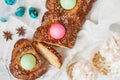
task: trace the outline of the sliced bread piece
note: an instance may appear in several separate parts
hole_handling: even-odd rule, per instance
[[[60,54],[51,46],[45,43],[41,42],[33,42],[33,46],[36,48],[37,52],[38,52],[51,64],[58,68],[60,68],[62,64],[62,58]]]
[[[10,66],[9,66],[11,74],[15,77],[19,79],[26,80],[34,80],[39,77],[44,73],[46,72],[47,68],[45,64],[41,59],[39,56],[40,55],[36,52],[31,43],[28,39],[21,39],[17,41],[14,46],[12,53]]]

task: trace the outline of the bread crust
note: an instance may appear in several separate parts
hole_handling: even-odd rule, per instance
[[[78,62],[75,62],[69,65],[67,70],[67,74],[69,78],[69,80],[73,80],[72,72],[74,67],[74,65]]]
[[[48,62],[58,68],[60,68],[62,64],[62,58],[60,54],[52,47],[54,46],[51,46],[45,43],[41,42],[33,42],[33,44],[34,48],[38,51],[36,52],[40,52],[38,53],[43,56]]]
[[[29,40],[27,39],[21,39],[17,41],[14,46],[12,53],[11,62],[9,68],[10,68],[10,72],[14,75],[13,76],[19,79],[26,80],[34,80],[39,77],[44,73],[45,73],[47,69],[46,66],[41,60],[39,56],[34,49],[31,44]],[[20,59],[22,56],[23,55],[27,53],[28,55],[29,53],[35,56],[37,62],[36,63],[35,67],[31,70],[26,70],[21,67],[20,63]]]
[[[80,29],[81,30],[83,24],[85,20],[85,18],[88,13],[91,9],[92,5],[95,0],[77,0],[77,4],[76,4],[75,8],[74,8],[71,10],[66,10],[62,8],[60,4],[60,0],[47,0],[46,5],[46,6],[48,10],[44,15],[43,17],[41,26],[37,29],[34,35],[34,41],[43,42],[48,44],[57,46],[62,47],[72,48],[75,43],[76,37],[77,37],[77,33]],[[49,30],[52,24],[57,24],[55,23],[61,24],[65,27],[66,31],[66,32],[65,36],[62,39],[58,40],[55,39],[50,36]]]

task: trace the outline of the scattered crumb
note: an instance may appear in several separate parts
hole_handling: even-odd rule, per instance
[[[99,52],[95,54],[92,61],[94,66],[96,67],[98,71],[105,75],[107,75],[110,71],[110,66],[106,64],[106,62],[105,58],[101,56]]]

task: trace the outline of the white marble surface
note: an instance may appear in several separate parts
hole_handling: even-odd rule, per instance
[[[109,31],[109,27],[117,24],[119,27],[112,29],[116,29],[118,32],[120,29],[120,16],[119,18],[120,12],[120,0],[97,0],[94,5],[92,9],[88,15],[82,30],[78,33],[78,37],[75,46],[74,45],[73,49],[59,49],[59,51],[66,59],[64,60],[62,68],[59,70],[56,68],[50,65],[50,69],[48,70],[46,74],[45,74],[40,78],[37,80],[68,80],[65,70],[66,70],[67,63],[69,63],[69,62],[75,54],[79,54],[84,57],[83,53],[88,53],[84,56],[90,58],[91,56],[88,52],[90,52],[94,51],[94,48],[99,46],[105,39],[111,35],[111,32]],[[16,3],[19,5],[14,5],[13,7],[9,7],[13,9],[11,12],[14,12],[14,9],[20,5],[22,5],[26,6],[27,9],[25,14],[26,15],[21,18],[18,18],[13,15],[15,14],[12,14],[9,18],[8,22],[4,23],[1,23],[0,21],[0,65],[0,80],[15,80],[12,75],[9,75],[9,65],[11,56],[11,52],[13,48],[14,44],[18,39],[23,38],[27,38],[31,40],[33,36],[33,34],[37,27],[40,25],[42,16],[45,11],[46,11],[45,6],[45,1],[47,0],[27,0],[24,2]],[[28,14],[28,8],[31,6],[33,6],[40,10],[39,17],[39,18],[34,20],[29,17]],[[25,26],[24,27],[26,30],[26,35],[23,37],[18,37],[18,35],[16,33],[16,28],[21,26]],[[13,36],[13,40],[11,40],[7,42],[5,40],[3,37],[3,31],[7,31],[7,30],[12,32]],[[104,76],[99,75],[98,80],[119,80],[119,78],[112,78]],[[23,1],[25,0],[21,0]]]

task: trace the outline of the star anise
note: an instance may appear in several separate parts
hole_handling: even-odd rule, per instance
[[[22,27],[20,27],[16,29],[17,31],[16,35],[17,34],[20,36],[24,36],[25,34],[25,29]]]
[[[4,35],[3,35],[6,40],[6,41],[11,40],[12,40],[12,35],[14,35],[10,33],[12,32],[7,31],[3,31]]]

